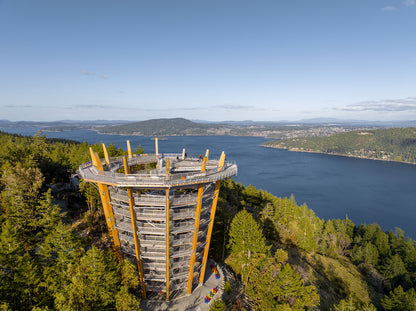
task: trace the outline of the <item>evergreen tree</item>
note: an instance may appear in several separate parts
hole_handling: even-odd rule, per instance
[[[416,311],[416,294],[413,288],[406,292],[403,289],[400,285],[397,287],[381,300],[381,304],[385,310],[404,311]]]
[[[4,302],[0,302],[0,311],[12,311],[10,308],[8,303]]]
[[[415,242],[411,239],[409,239],[406,243],[405,254],[404,261],[406,268],[409,272],[416,272],[416,255]]]
[[[144,151],[141,145],[138,145],[134,151],[134,154],[144,154]]]
[[[0,181],[3,186],[3,190],[1,193],[1,208],[4,213],[4,217],[16,228],[16,233],[26,250],[32,249],[35,244],[40,231],[40,220],[43,216],[44,209],[38,203],[41,194],[40,189],[43,183],[44,178],[41,172],[38,168],[26,168],[20,163],[15,166],[6,165],[3,169]]]
[[[339,304],[335,305],[334,306],[333,310],[336,311],[359,311],[355,305],[353,300],[351,296],[346,299],[341,300]]]
[[[319,303],[319,297],[314,286],[304,286],[303,280],[299,274],[295,272],[289,264],[285,264],[279,273],[278,278],[276,281],[276,285],[273,289],[274,296],[277,296],[277,301],[282,302],[291,306],[292,310],[304,310],[305,307],[309,308],[317,306]]]
[[[109,155],[109,157],[113,157],[122,156],[124,153],[122,149],[120,148],[117,149],[112,141],[106,148]]]
[[[76,264],[68,266],[66,273],[67,277],[66,283],[60,292],[56,293],[55,304],[58,310],[102,310],[108,308],[115,304],[115,297],[119,287],[119,282],[118,267],[113,254],[109,252],[105,252],[93,246]]]
[[[351,296],[346,299],[342,299],[339,304],[335,305],[334,304],[333,311],[376,311],[377,309],[371,304],[366,304],[362,305],[354,302]]]
[[[390,252],[390,247],[389,242],[388,235],[386,234],[380,228],[378,229],[375,235],[374,245],[376,246],[381,258],[385,258],[389,256]]]
[[[377,249],[376,245],[375,247],[371,242],[367,242],[363,245],[355,245],[352,251],[351,258],[356,264],[364,263],[375,266],[378,262],[379,256]]]
[[[41,276],[40,268],[35,260],[30,253],[24,250],[16,232],[16,228],[8,221],[3,224],[0,236],[0,300],[8,303],[9,307],[18,310],[25,310],[29,309],[35,304],[41,303],[48,294],[40,290]]]
[[[140,311],[140,300],[130,292],[130,291],[126,286],[122,286],[118,292],[117,293],[115,298],[116,300],[116,310],[119,311]]]
[[[119,291],[116,296],[116,307],[117,311],[131,311],[140,310],[140,301],[136,295],[132,292],[133,290],[137,291],[139,284],[138,276],[136,272],[136,269],[132,263],[128,260],[123,260],[121,267],[121,281],[122,285]]]
[[[216,298],[212,304],[210,306],[209,310],[212,311],[225,311],[227,309],[226,306],[225,302],[220,298]]]
[[[383,270],[382,272],[384,277],[391,282],[392,287],[393,287],[399,282],[404,281],[408,273],[402,260],[398,254],[396,254],[387,260],[386,264],[383,266]]]
[[[282,264],[287,258],[287,253],[285,257],[281,250],[276,257],[271,257],[264,254],[255,254],[251,259],[248,268],[248,281],[246,287],[246,294],[253,299],[256,303],[257,308],[261,310],[302,310],[316,307],[319,303],[319,297],[314,286],[304,286],[304,282],[299,273],[295,272],[289,264]]]
[[[23,255],[23,249],[16,232],[16,228],[8,221],[6,221],[1,228],[0,239],[0,301],[4,301],[4,305],[10,306],[8,302],[16,302],[19,300],[18,287],[14,282],[16,270],[17,270],[16,263],[20,262],[20,259]]]
[[[240,255],[247,260],[250,258],[252,253],[268,253],[270,247],[266,246],[265,239],[259,226],[250,213],[249,214],[246,210],[242,210],[235,216],[231,224],[230,230],[230,234],[229,246],[234,254]]]
[[[76,238],[72,230],[61,222],[58,222],[55,226],[48,234],[40,245],[39,248],[39,259],[43,268],[43,278],[44,280],[43,285],[53,294],[59,292],[65,284],[67,277],[66,275],[68,266],[75,264],[78,259],[82,256],[83,252],[80,239]]]
[[[242,276],[244,273],[243,271],[253,254],[264,253],[268,253],[270,248],[265,243],[265,239],[259,226],[251,214],[244,210],[238,212],[231,223],[229,235],[229,247],[233,256],[240,262],[242,270]]]

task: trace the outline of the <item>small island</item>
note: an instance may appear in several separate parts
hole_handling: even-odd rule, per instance
[[[291,151],[321,153],[377,160],[402,162],[416,164],[416,128],[409,127],[407,128],[395,128],[367,130],[358,130],[334,135],[326,137],[308,137],[269,141],[262,144],[265,147],[287,149]]]

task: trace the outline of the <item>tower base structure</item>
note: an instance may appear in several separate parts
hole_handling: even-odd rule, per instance
[[[204,157],[187,157],[184,149],[182,153],[135,155],[131,154],[130,147],[128,157],[109,158],[104,144],[103,147],[105,159],[100,159],[97,154],[91,150],[92,161],[79,166],[79,173],[85,181],[97,184],[100,194],[107,223],[114,248],[119,255],[137,262],[142,298],[164,296],[167,300],[188,293],[189,295],[199,283],[203,283],[221,180],[237,174],[237,165],[225,160],[224,152],[219,159],[208,159],[209,151],[207,150]]]

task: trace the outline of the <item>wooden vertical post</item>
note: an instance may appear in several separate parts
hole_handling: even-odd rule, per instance
[[[204,187],[204,183],[198,184],[198,189],[197,206],[195,214],[195,226],[193,235],[192,250],[190,262],[190,268],[189,272],[190,272],[188,280],[187,291],[188,294],[191,294],[192,290],[193,278],[194,272],[194,268],[196,256],[196,249],[197,245],[199,228],[200,220],[200,216],[202,204],[203,191]],[[208,159],[209,149],[206,152],[206,157],[204,157],[203,163],[201,167],[201,173],[205,172]]]
[[[221,179],[216,182],[214,193],[214,198],[212,203],[212,207],[210,217],[210,221],[207,234],[206,243],[204,251],[202,266],[200,276],[200,282],[201,284],[205,281],[204,280],[205,273],[209,250],[211,237],[212,235],[213,228],[216,209],[217,204],[218,200],[220,184],[221,184]],[[223,169],[224,164],[225,160],[225,156],[224,152],[222,152],[218,165],[218,171],[222,171]]]
[[[104,213],[107,225],[110,235],[112,242],[113,247],[116,257],[121,261],[122,257],[120,250],[120,243],[117,231],[115,228],[115,222],[112,208],[110,204],[110,198],[107,184],[97,183],[103,208]],[[90,152],[93,164],[99,172],[103,172],[103,167],[101,161],[96,153],[90,147]]]
[[[109,157],[108,152],[104,143],[102,143],[103,150],[105,159],[106,165],[109,165],[110,161],[109,162]]]
[[[131,141],[127,140],[128,157],[130,159],[132,159],[132,152],[130,142]]]
[[[135,247],[136,257],[138,268],[139,278],[141,290],[142,298],[146,300],[146,295],[145,284],[143,278],[143,269],[141,260],[140,243],[137,233],[136,214],[134,208],[134,204],[135,206],[134,200],[133,191],[131,187],[127,187],[127,191],[129,199],[129,204],[131,220]],[[123,157],[123,159],[125,174],[128,175],[129,173],[129,168],[126,157]]]
[[[159,138],[155,137],[155,153],[157,157],[158,155],[158,139]]]
[[[169,219],[170,221],[169,210],[170,206],[168,205],[170,204],[169,199],[169,188],[167,188],[166,191],[166,300],[169,301],[169,294],[170,296],[169,289],[169,284],[170,280],[169,273],[169,263],[170,265],[169,256],[170,258],[169,251],[170,244],[169,239]]]

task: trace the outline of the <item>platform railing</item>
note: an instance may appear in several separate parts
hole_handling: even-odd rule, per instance
[[[90,166],[85,168],[80,167],[80,174],[84,179],[101,183],[106,184],[130,187],[132,186],[137,187],[144,187],[148,186],[152,187],[166,187],[178,185],[182,185],[203,183],[217,181],[237,174],[238,172],[237,165],[226,163],[224,170],[218,172],[216,169],[207,170],[205,173],[199,174],[192,173],[180,174],[175,174],[168,176],[161,174],[132,174],[126,175],[109,171],[99,172],[95,168]]]

